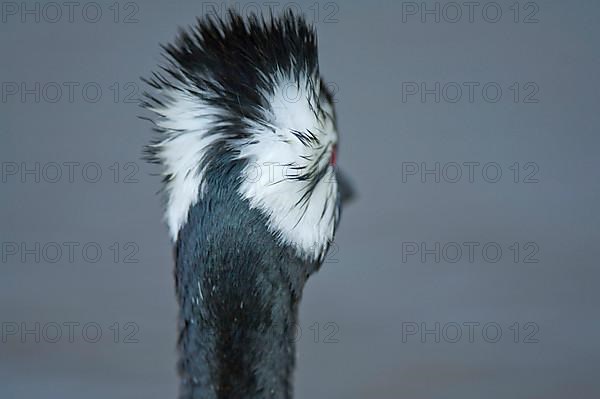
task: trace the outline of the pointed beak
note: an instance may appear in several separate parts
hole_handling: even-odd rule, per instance
[[[355,198],[356,193],[352,183],[347,177],[345,173],[343,173],[340,169],[336,167],[336,177],[338,185],[338,189],[340,194],[342,204],[345,204],[351,201]]]

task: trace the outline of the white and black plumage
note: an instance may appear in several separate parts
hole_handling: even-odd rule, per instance
[[[181,32],[175,44],[164,46],[169,63],[146,81],[153,88],[143,105],[153,113],[152,119],[159,137],[146,148],[149,158],[163,167],[167,222],[175,247],[175,273],[177,298],[180,306],[178,347],[180,356],[178,367],[181,378],[180,398],[292,398],[291,376],[294,364],[294,331],[302,290],[308,276],[318,269],[331,242],[339,219],[343,185],[334,168],[338,138],[333,101],[320,76],[315,32],[302,19],[289,13],[281,17],[244,19],[231,12],[226,20],[203,19],[192,29]]]

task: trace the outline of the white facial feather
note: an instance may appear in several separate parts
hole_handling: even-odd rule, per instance
[[[313,80],[317,86],[315,90],[310,90],[308,79],[298,83],[282,77],[270,100],[272,114],[267,117],[271,126],[256,125],[258,143],[243,147],[240,157],[250,160],[240,191],[243,197],[248,199],[252,207],[260,209],[269,219],[269,230],[277,236],[281,242],[293,246],[301,257],[314,260],[321,256],[333,237],[337,208],[337,183],[334,170],[330,163],[331,156],[337,137],[332,118],[332,110],[330,104],[322,104],[325,114],[318,117],[310,106],[317,107],[319,91],[318,81]],[[316,185],[309,198],[303,202],[307,187],[312,181],[300,181],[292,178],[304,173],[310,168],[315,168],[318,157],[323,154],[317,169],[327,168],[327,172]],[[305,146],[291,131],[312,132],[319,138],[319,143],[312,146]]]
[[[240,153],[239,158],[248,162],[239,191],[241,196],[249,201],[251,207],[258,209],[268,218],[268,228],[283,244],[292,246],[300,257],[313,261],[321,256],[333,237],[337,215],[337,184],[333,168],[330,164],[331,155],[338,138],[334,126],[331,105],[321,102],[322,113],[316,112],[320,87],[319,79],[315,77],[306,77],[299,83],[280,75],[273,94],[268,94],[270,109],[264,110],[264,120],[262,124],[252,120],[246,120],[252,135],[251,143],[239,143]],[[158,157],[164,168],[164,174],[171,177],[167,184],[167,200],[166,219],[173,241],[177,239],[178,233],[187,220],[189,209],[211,188],[204,185],[203,172],[199,167],[208,147],[222,136],[205,134],[217,122],[215,116],[221,111],[211,107],[189,92],[170,89],[163,97],[171,100],[165,103],[165,107],[155,106],[152,110],[160,116],[155,123],[166,132],[166,139],[154,145]],[[310,196],[304,201],[306,190],[311,181],[303,181],[292,178],[304,173],[311,168],[321,170],[326,169],[326,173],[315,186]],[[305,145],[293,134],[293,130],[304,133],[311,132],[318,138],[318,143]]]
[[[150,110],[161,116],[155,122],[159,127],[165,130],[166,138],[160,142],[151,146],[157,150],[157,156],[163,166],[163,176],[170,176],[166,185],[167,201],[165,217],[172,240],[176,241],[180,229],[186,223],[189,210],[201,197],[205,188],[203,181],[203,170],[198,170],[207,148],[221,136],[216,135],[205,135],[212,124],[216,123],[215,118],[219,110],[205,104],[188,92],[171,89],[163,95],[166,100],[165,107],[156,106]]]

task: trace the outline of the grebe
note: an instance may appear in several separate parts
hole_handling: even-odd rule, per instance
[[[300,299],[307,278],[319,268],[332,241],[339,220],[341,199],[351,192],[336,171],[336,151],[338,139],[333,99],[320,76],[315,31],[302,18],[289,13],[279,17],[243,17],[232,12],[224,19],[212,18],[200,19],[194,28],[181,31],[175,43],[164,47],[167,63],[147,81],[152,93],[145,93],[144,107],[152,112],[151,119],[159,137],[145,148],[149,159],[162,166],[166,207],[165,217],[175,249],[175,285],[179,307],[178,336],[180,398],[191,398],[291,398],[295,350],[294,337]]]

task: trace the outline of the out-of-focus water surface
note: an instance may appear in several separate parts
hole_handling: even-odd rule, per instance
[[[318,28],[322,71],[336,97],[341,139],[339,164],[354,181],[359,197],[344,213],[334,248],[321,272],[311,279],[305,293],[298,330],[297,398],[531,398],[600,397],[599,369],[598,270],[599,137],[600,4],[590,1],[482,2],[470,6],[431,2],[297,2],[274,5],[301,8]],[[194,16],[209,12],[208,3],[147,1],[130,3],[97,2],[103,14],[96,24],[82,18],[84,3],[75,9],[72,24],[65,6],[61,20],[42,3],[28,2],[30,9],[45,13],[38,24],[14,3],[3,3],[0,74],[3,86],[0,114],[2,177],[0,192],[2,259],[0,266],[0,396],[4,398],[175,398],[175,319],[171,251],[166,229],[161,222],[157,170],[140,161],[141,147],[151,138],[150,124],[135,118],[143,112],[128,101],[144,90],[137,77],[148,75],[161,60],[158,44],[172,40],[178,27],[194,23]],[[237,3],[244,12],[268,7],[267,2]],[[55,181],[54,161],[65,175],[73,164],[73,181],[66,175]],[[56,86],[62,87],[62,97],[54,103]],[[42,175],[36,183],[36,162]],[[97,86],[103,91],[95,103]]]

